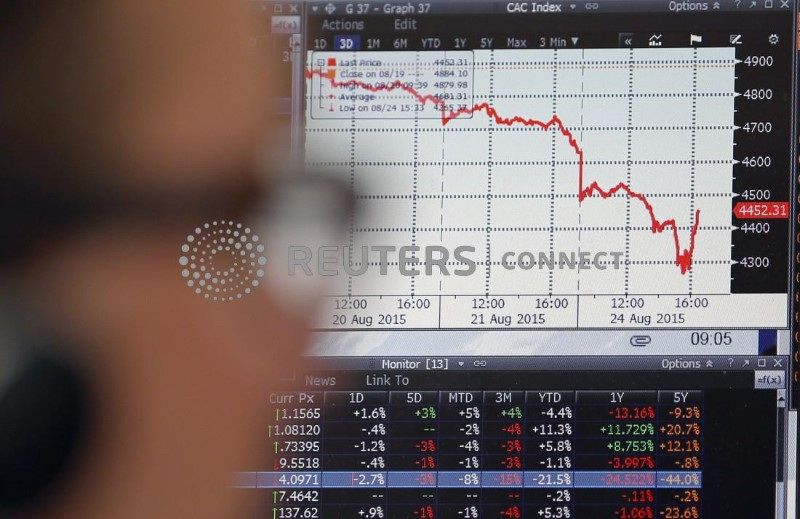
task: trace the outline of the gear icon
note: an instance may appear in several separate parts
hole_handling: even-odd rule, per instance
[[[768,40],[770,44],[775,45],[779,42],[779,37],[778,35],[773,33],[769,35]]]

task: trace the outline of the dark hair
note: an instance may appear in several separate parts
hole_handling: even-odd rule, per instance
[[[72,2],[45,2],[38,0],[8,0],[1,3],[0,24],[0,244],[0,267],[23,256],[43,240],[79,219],[87,210],[93,183],[91,147],[93,115],[90,105],[92,74],[90,66],[92,51],[89,23],[94,2],[83,0]]]

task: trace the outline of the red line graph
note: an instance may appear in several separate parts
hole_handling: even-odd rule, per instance
[[[306,69],[306,78],[311,79],[315,76],[328,80],[333,88],[360,88],[374,93],[401,90],[411,95],[422,105],[430,103],[439,108],[441,115],[441,122],[443,126],[463,115],[469,115],[482,111],[497,124],[507,126],[518,124],[529,127],[538,127],[548,131],[554,125],[568,141],[578,158],[578,197],[579,203],[596,194],[603,199],[609,198],[620,192],[638,201],[643,205],[651,220],[651,231],[654,235],[671,229],[675,250],[675,265],[679,267],[682,275],[691,270],[697,232],[699,227],[700,211],[695,210],[694,221],[690,234],[688,248],[682,248],[675,218],[659,220],[652,205],[643,194],[635,191],[623,181],[608,189],[604,189],[594,180],[587,187],[584,183],[584,152],[573,135],[558,116],[554,114],[550,120],[546,121],[525,118],[521,116],[503,117],[492,106],[485,102],[476,104],[471,107],[463,107],[456,110],[448,110],[444,101],[430,94],[425,95],[399,81],[374,85],[357,80],[337,81],[333,71],[311,70]]]

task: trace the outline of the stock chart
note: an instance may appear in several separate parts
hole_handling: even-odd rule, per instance
[[[743,95],[751,102],[774,95],[767,89],[737,90],[737,70],[758,65],[736,57],[736,47],[498,49],[397,51],[309,52],[306,67],[306,160],[310,166],[330,169],[350,181],[364,211],[351,224],[350,263],[364,268],[375,258],[361,252],[389,243],[409,243],[427,276],[366,269],[338,278],[324,326],[361,328],[370,326],[436,328],[483,327],[663,327],[785,325],[786,289],[751,290],[736,282],[770,268],[769,256],[735,254],[734,232],[766,233],[774,222],[788,219],[788,202],[763,189],[735,192],[736,167],[765,168],[771,156],[736,157],[737,135],[769,135],[773,123],[761,120],[741,121],[734,103]],[[468,245],[475,268],[467,275],[458,275],[458,260],[448,253]],[[346,312],[369,308],[376,319],[400,309],[405,317],[361,322]],[[739,226],[732,218],[756,212],[754,219]],[[755,306],[764,310],[757,315],[740,310]],[[427,268],[433,258],[445,268]]]

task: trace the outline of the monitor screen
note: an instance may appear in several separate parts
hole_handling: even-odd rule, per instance
[[[287,281],[287,291],[323,290],[314,342],[300,370],[286,375],[269,399],[275,411],[263,435],[264,456],[235,474],[235,486],[255,496],[254,518],[483,518],[696,519],[797,517],[797,278],[798,4],[795,0],[654,1],[650,0],[549,1],[436,0],[428,2],[253,2],[264,23],[261,44],[282,86],[274,101],[297,176],[327,174],[350,190],[353,205],[339,234],[293,235],[269,261]]]

